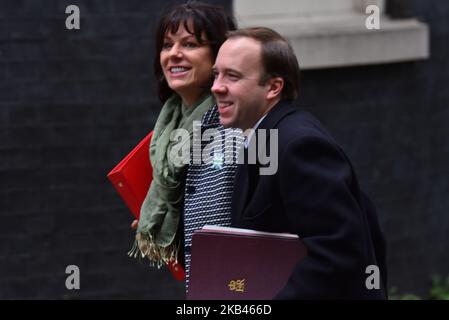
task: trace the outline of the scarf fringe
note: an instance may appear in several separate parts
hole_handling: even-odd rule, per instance
[[[179,244],[176,239],[169,245],[166,247],[162,247],[155,243],[151,235],[145,235],[141,233],[138,233],[131,249],[128,253],[128,256],[132,258],[142,258],[147,257],[150,262],[150,266],[155,267],[159,269],[164,265],[173,262],[177,265],[178,261]]]

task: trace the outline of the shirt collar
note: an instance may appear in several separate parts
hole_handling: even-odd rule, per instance
[[[248,135],[245,135],[244,145],[246,149],[247,148],[248,148],[250,141],[255,132],[260,124],[267,115],[268,113],[263,116],[262,116],[251,130],[247,130],[249,131]]]

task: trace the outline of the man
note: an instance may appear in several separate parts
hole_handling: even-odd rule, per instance
[[[299,67],[295,54],[287,41],[271,29],[263,28],[250,28],[231,32],[228,39],[221,47],[213,68],[215,79],[212,89],[217,101],[221,124],[225,127],[232,127],[244,130],[257,128],[256,134],[247,138],[255,140],[260,149],[259,129],[277,129],[278,139],[268,138],[261,147],[270,150],[270,144],[278,143],[278,169],[273,175],[260,175],[262,165],[259,160],[253,165],[245,163],[238,168],[232,202],[232,226],[237,227],[276,232],[288,232],[298,234],[307,247],[308,255],[297,263],[286,285],[275,298],[284,299],[386,299],[385,244],[375,209],[365,195],[360,191],[353,167],[342,150],[324,127],[311,115],[298,109],[290,104],[298,95]],[[378,284],[369,285],[367,270],[378,270]]]

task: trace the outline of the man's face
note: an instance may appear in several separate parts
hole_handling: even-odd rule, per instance
[[[261,45],[258,41],[245,37],[227,39],[219,50],[213,70],[215,79],[211,90],[216,98],[221,124],[225,127],[239,128],[245,130],[254,126],[257,122],[268,110],[268,103],[267,99],[268,85],[260,85],[260,81],[263,70],[261,59]]]

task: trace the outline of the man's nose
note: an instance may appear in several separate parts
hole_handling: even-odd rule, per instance
[[[214,80],[214,81],[211,89],[212,93],[217,94],[221,94],[226,93],[226,86],[222,84],[218,77]]]

